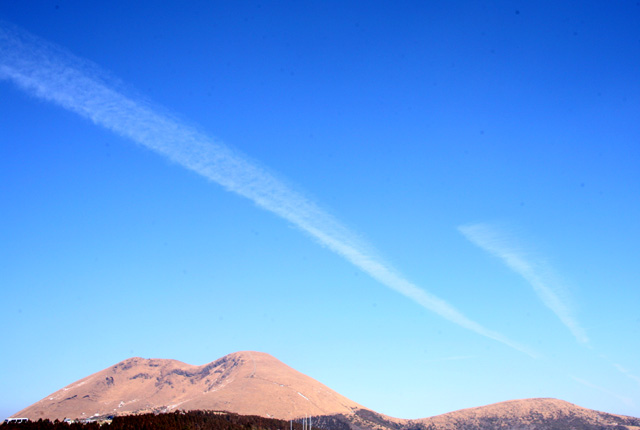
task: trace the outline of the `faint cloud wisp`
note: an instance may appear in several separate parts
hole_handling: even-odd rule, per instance
[[[569,306],[559,295],[558,286],[549,275],[548,269],[543,269],[543,265],[529,258],[513,244],[514,239],[493,225],[480,223],[460,226],[458,230],[470,241],[477,246],[500,259],[509,268],[521,276],[531,285],[543,304],[551,310],[569,330],[580,343],[587,344],[589,340],[585,331],[574,317],[573,312]]]
[[[631,373],[629,370],[617,363],[613,363],[613,366],[620,372],[629,378],[633,380],[639,385],[640,385],[640,377],[637,376]]]
[[[618,394],[600,386],[594,384],[586,380],[576,377],[572,375],[569,375],[570,378],[579,383],[585,386],[599,391],[617,399],[624,404],[628,406],[634,406],[634,401],[630,398],[618,395]]]
[[[218,141],[137,97],[126,96],[104,78],[104,73],[92,64],[77,58],[60,48],[5,23],[0,22],[0,79],[11,81],[27,93],[52,102],[120,135],[148,148],[216,183],[228,190],[250,199],[258,206],[287,220],[326,247],[386,286],[455,324],[532,356],[537,355],[528,348],[484,327],[468,318],[445,301],[425,291],[409,281],[376,255],[372,249],[327,212],[263,167]]]

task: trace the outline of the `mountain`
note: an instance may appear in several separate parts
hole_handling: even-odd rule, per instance
[[[196,366],[169,359],[130,358],[69,385],[14,415],[33,419],[46,418],[57,419],[133,413],[184,410],[222,410],[244,414],[250,414],[288,419],[309,415],[351,414],[362,406],[344,397],[315,380],[291,368],[268,354],[248,351],[233,353],[206,365]]]
[[[194,366],[174,360],[133,358],[128,359],[69,385],[15,414],[35,420],[42,418],[56,419],[135,414],[149,412],[167,412],[179,410],[214,410],[290,420],[308,415],[313,416],[314,425],[328,430],[491,430],[495,429],[548,430],[562,429],[589,430],[617,429],[640,430],[640,419],[600,412],[584,408],[557,399],[532,399],[508,401],[486,406],[461,410],[415,421],[389,417],[363,407],[265,353],[244,351],[231,354],[206,365]]]
[[[318,417],[316,421],[320,427],[330,430],[492,430],[502,429],[523,430],[614,430],[640,430],[640,418],[610,414],[588,409],[560,400],[548,398],[538,398],[507,401],[485,406],[460,410],[432,417],[415,420],[404,420],[392,419],[366,409],[355,410],[353,414]]]
[[[588,430],[609,429],[627,429],[640,430],[640,419],[636,418],[605,413],[581,407],[562,400],[542,398],[536,399],[512,400],[481,407],[465,409],[416,421],[423,427],[427,429],[455,430],[464,428],[470,430],[486,430],[499,428],[525,430],[543,429],[547,430],[574,429]]]

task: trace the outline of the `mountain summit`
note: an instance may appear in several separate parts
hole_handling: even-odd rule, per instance
[[[128,359],[71,384],[19,412],[15,415],[35,419],[44,418],[57,419],[133,413],[185,410],[222,410],[231,412],[289,419],[311,415],[350,414],[363,407],[311,378],[295,370],[268,354],[259,352],[245,351],[230,354],[206,365],[196,366],[169,359],[146,359],[137,357]]]

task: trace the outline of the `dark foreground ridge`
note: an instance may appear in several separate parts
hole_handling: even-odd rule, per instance
[[[363,414],[351,416],[339,415],[309,417],[305,426],[301,420],[289,421],[252,415],[248,416],[218,411],[199,411],[179,411],[168,413],[97,417],[91,421],[47,420],[30,421],[23,423],[2,423],[0,430],[239,430],[475,430],[504,430],[508,429],[529,430],[640,430],[640,419],[602,413],[599,419],[589,420],[575,414],[548,416],[537,414],[522,416],[498,417],[494,416],[472,417],[451,416],[447,414],[427,419],[406,422],[401,424],[388,421],[374,412],[368,411]]]
[[[291,430],[304,430],[301,422],[294,422],[257,416],[248,416],[216,411],[178,411],[173,413],[147,414],[107,417],[100,417],[90,421],[71,421],[47,420],[29,421],[25,423],[4,423],[0,426],[2,430],[134,430]]]

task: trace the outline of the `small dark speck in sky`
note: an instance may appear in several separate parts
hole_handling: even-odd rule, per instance
[[[520,14],[520,11],[519,10],[515,10],[515,14],[518,15]]]

